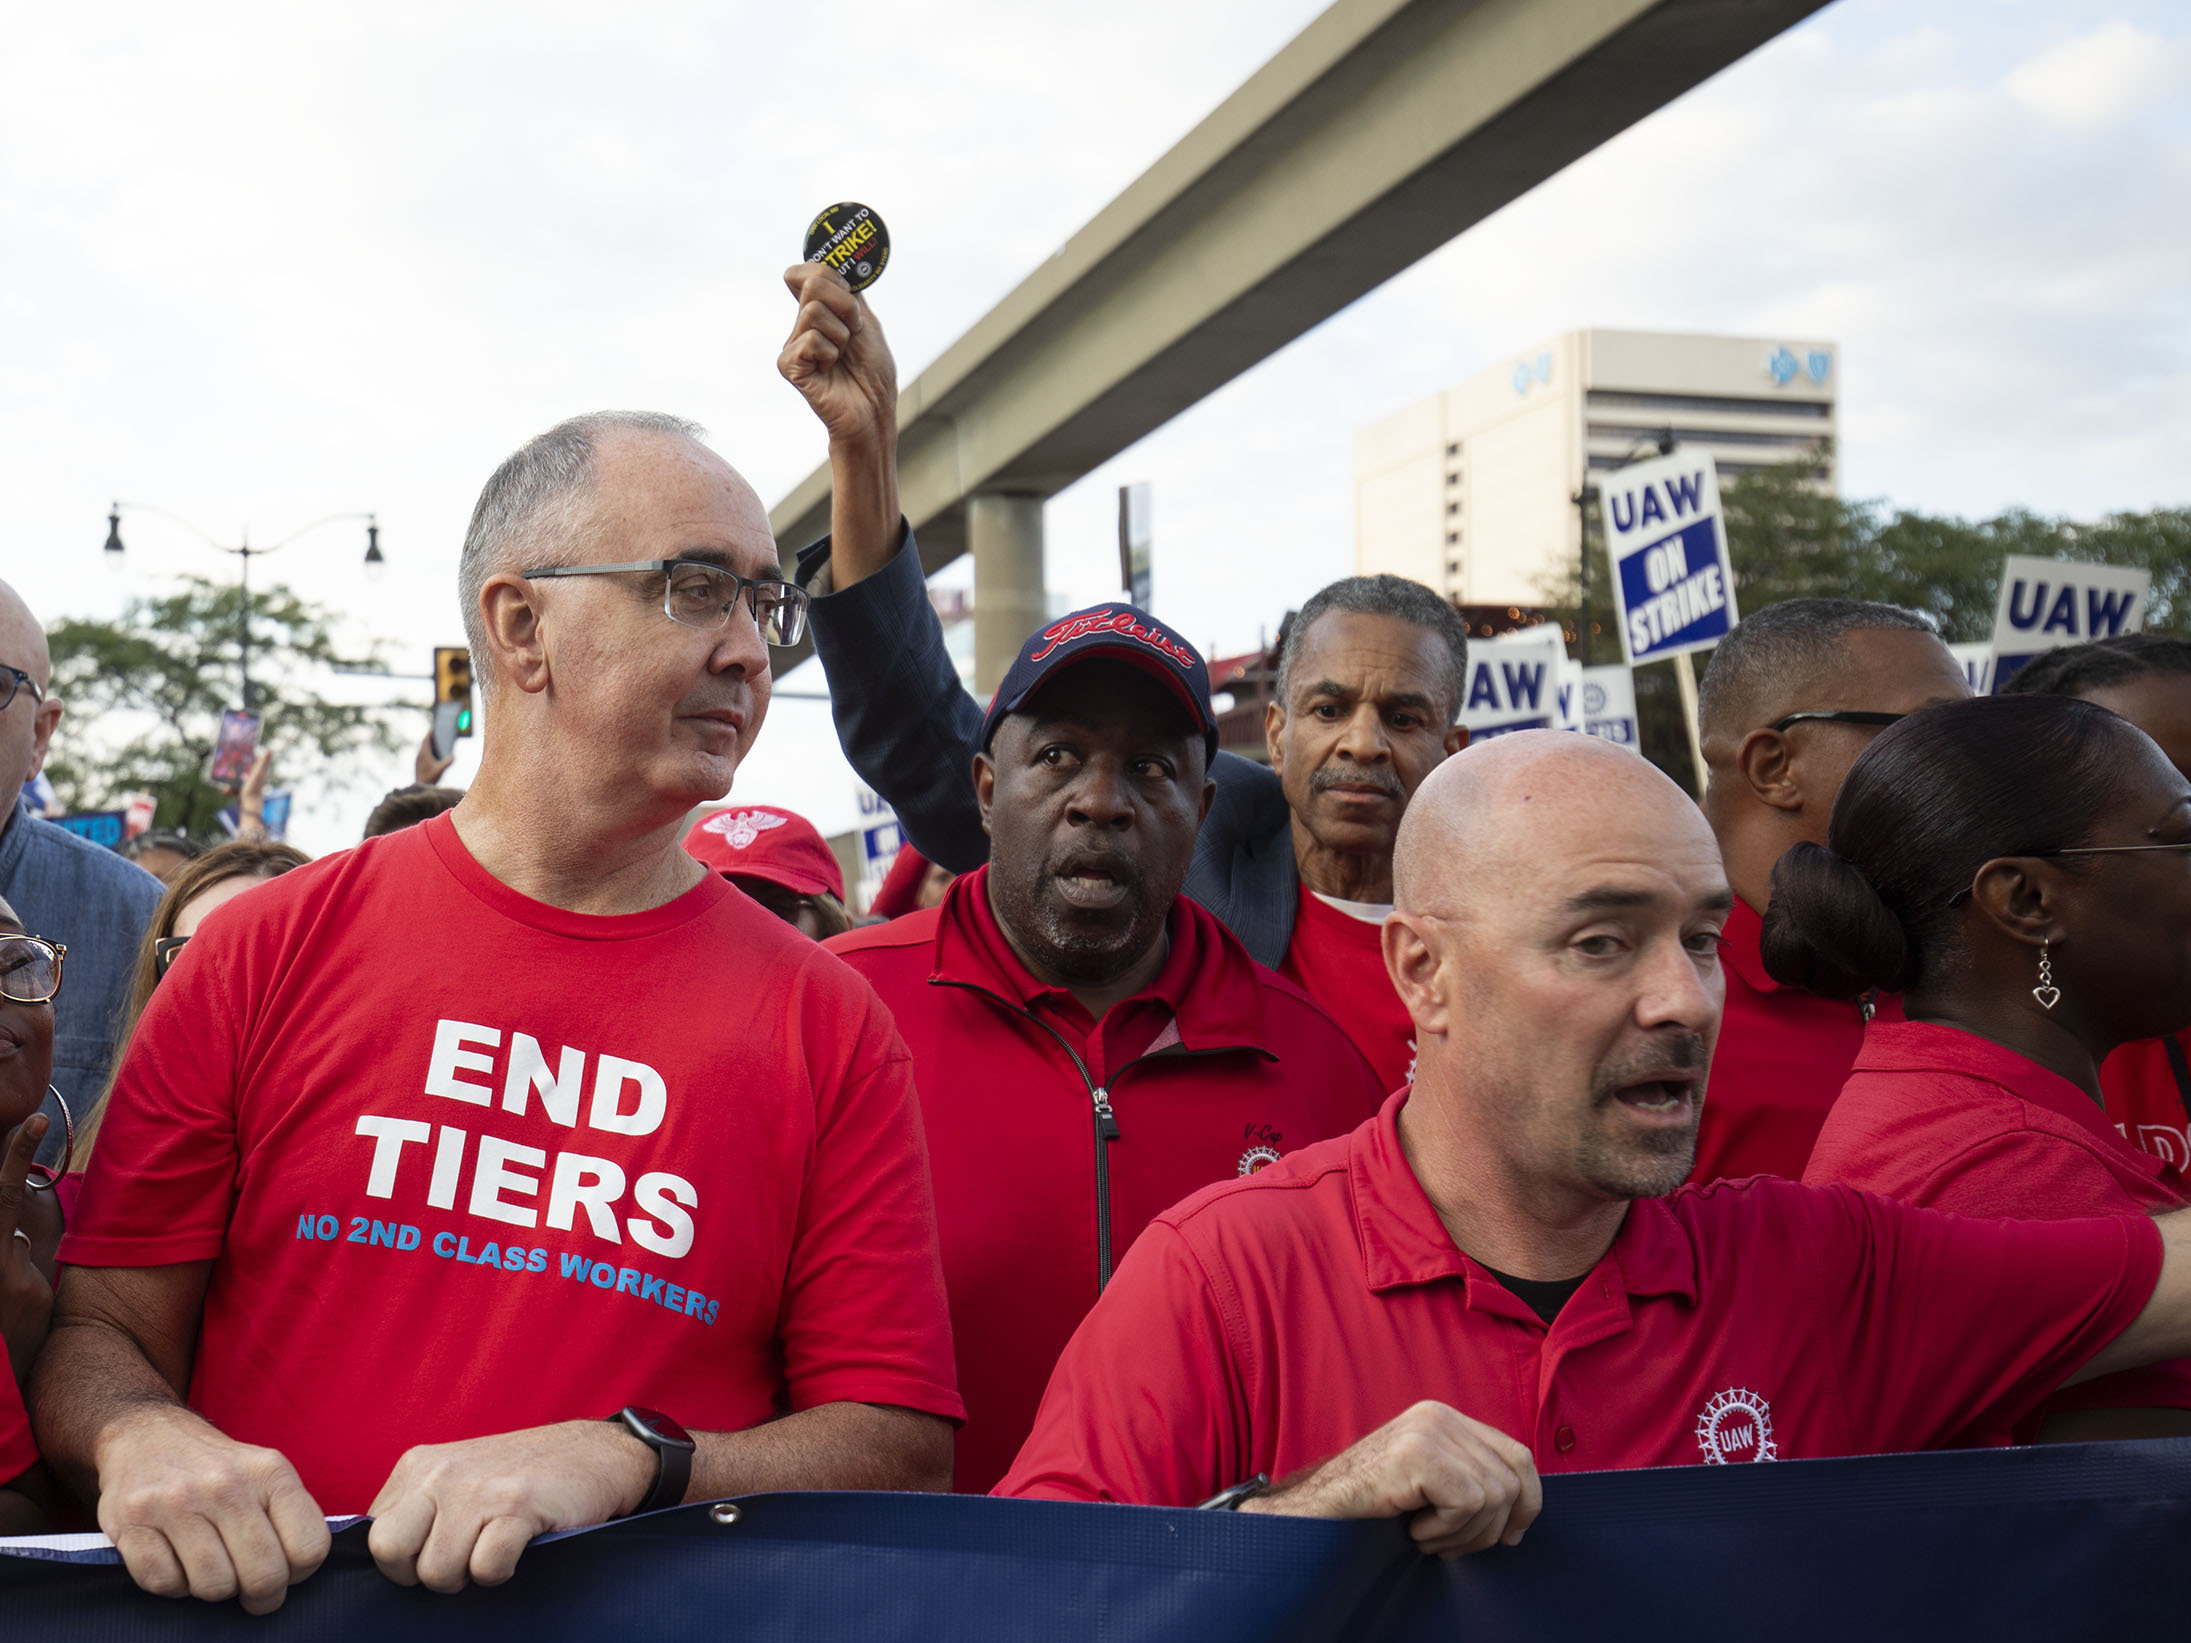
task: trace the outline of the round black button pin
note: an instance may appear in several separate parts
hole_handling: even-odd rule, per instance
[[[890,240],[882,219],[868,207],[852,202],[840,202],[820,212],[807,229],[803,260],[827,264],[844,278],[852,291],[859,292],[879,278],[889,260]]]

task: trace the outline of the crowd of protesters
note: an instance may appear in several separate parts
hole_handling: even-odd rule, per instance
[[[147,1590],[272,1609],[327,1556],[329,1514],[369,1513],[371,1554],[390,1578],[444,1590],[508,1580],[534,1536],[694,1500],[776,1489],[905,1488],[1407,1521],[1424,1550],[1451,1556],[1519,1540],[1542,1507],[1541,1473],[2191,1432],[2191,1064],[2191,644],[2145,635],[2054,652],[1980,699],[1927,620],[1890,605],[1808,598],[1755,610],[1713,654],[1701,698],[1702,804],[1635,755],[1579,734],[1522,732],[1467,746],[1465,627],[1432,591],[1392,576],[1346,578],[1305,598],[1282,636],[1264,765],[1221,751],[1204,659],[1155,616],[1114,601],[1042,625],[986,704],[959,686],[897,501],[895,368],[874,313],[831,272],[800,266],[782,368],[829,436],[832,528],[784,581],[760,499],[688,422],[648,412],[580,416],[526,443],[487,480],[462,544],[458,594],[486,718],[481,768],[461,792],[428,747],[352,848],[315,861],[251,831],[216,849],[152,834],[126,860],[17,807],[0,834],[0,1533],[97,1525]],[[812,633],[850,762],[898,812],[910,840],[863,921],[814,826],[734,787],[769,707],[771,655]],[[0,793],[33,778],[61,719],[38,622],[0,585]]]

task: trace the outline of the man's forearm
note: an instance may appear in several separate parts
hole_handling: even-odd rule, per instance
[[[199,1420],[185,1408],[178,1393],[128,1334],[105,1320],[79,1317],[56,1322],[34,1374],[27,1401],[42,1455],[66,1488],[87,1502],[98,1497],[98,1446],[118,1425],[142,1414],[164,1410],[185,1420]]]
[[[740,1432],[695,1434],[697,1447],[688,1498],[698,1500],[784,1489],[827,1489],[945,1491],[951,1486],[953,1447],[951,1423],[939,1417],[899,1407],[840,1402],[825,1404]]]
[[[838,589],[848,587],[883,568],[899,548],[901,519],[896,462],[896,430],[893,420],[865,439],[831,443],[832,505],[831,582]]]

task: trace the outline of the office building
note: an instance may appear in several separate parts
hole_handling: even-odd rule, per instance
[[[1710,451],[1724,480],[1824,451],[1820,483],[1832,487],[1838,355],[1831,342],[1592,329],[1567,333],[1359,430],[1355,437],[1356,563],[1362,573],[1391,572],[1424,582],[1465,605],[1543,604],[1572,581],[1580,550],[1578,497],[1588,477],[1654,451],[1663,437]]]

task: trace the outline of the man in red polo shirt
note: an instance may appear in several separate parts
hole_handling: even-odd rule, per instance
[[[828,945],[877,989],[912,1051],[936,1188],[939,1229],[967,1422],[957,1437],[955,1487],[987,1492],[1017,1454],[1057,1355],[1150,1218],[1210,1182],[1255,1174],[1295,1148],[1345,1132],[1377,1109],[1385,1088],[1361,1053],[1301,990],[1255,963],[1213,914],[1180,894],[1211,788],[1205,771],[1217,738],[1205,667],[1195,649],[1150,616],[1109,605],[1073,614],[1032,635],[990,705],[972,774],[991,848],[988,862],[952,884],[941,907],[838,937]]]
[[[1410,1516],[1418,1544],[1447,1555],[1517,1539],[1539,1507],[1539,1471],[1743,1462],[1928,1447],[1990,1410],[2026,1410],[2060,1382],[2191,1349],[2191,1216],[2040,1223],[1964,1220],[1853,1192],[1767,1179],[1684,1188],[1721,1000],[1717,942],[1732,899],[1711,834],[1681,790],[1639,759],[1586,737],[1528,731],[1470,748],[1425,782],[1403,824],[1386,958],[1421,1035],[1417,1080],[1353,1135],[1301,1151],[1251,1180],[1210,1189],[1156,1219],[1065,1353],[1003,1494],[1186,1505],[1246,1483],[1245,1509],[1329,1516]]]
[[[370,1512],[372,1554],[390,1578],[444,1590],[507,1579],[532,1536],[682,1500],[769,1489],[943,1487],[958,1403],[911,1065],[871,988],[678,847],[684,816],[729,788],[770,701],[770,645],[796,642],[805,599],[779,580],[766,512],[749,486],[680,419],[614,412],[561,424],[511,455],[484,488],[463,548],[458,585],[489,727],[480,773],[456,810],[301,868],[214,913],[160,984],[133,1037],[62,1256],[53,1325],[30,1397],[42,1446],[148,1590],[272,1609],[327,1553],[324,1513]]]
[[[1700,694],[1701,741],[1709,772],[1704,804],[1736,898],[1722,933],[1726,996],[1724,1020],[1712,1069],[1712,1093],[1698,1136],[1694,1181],[1770,1174],[1796,1180],[1863,1041],[1867,1007],[1782,987],[1763,970],[1760,941],[1773,863],[1797,841],[1824,842],[1832,806],[1847,770],[1880,727],[1921,706],[1968,696],[1966,676],[1928,622],[1916,613],[1882,603],[1822,598],[1789,600],[1750,612],[1714,651]]]
[[[1393,840],[1410,795],[1428,772],[1468,740],[1458,720],[1468,676],[1466,626],[1451,603],[1429,587],[1394,575],[1349,576],[1314,593],[1287,622],[1279,652],[1277,690],[1266,711],[1267,764],[1221,752],[1209,764],[1216,791],[1183,888],[1219,917],[1250,955],[1300,985],[1356,1043],[1389,1090],[1407,1081],[1414,1058],[1409,1021],[1382,972],[1377,931],[1390,906]],[[890,803],[923,854],[956,872],[985,861],[991,844],[967,777],[985,716],[961,685],[924,587],[920,553],[898,507],[896,368],[874,312],[829,268],[807,263],[785,274],[799,311],[778,365],[830,432],[832,534],[800,552],[797,576],[814,595],[814,648],[829,680],[835,721],[847,760]]]

